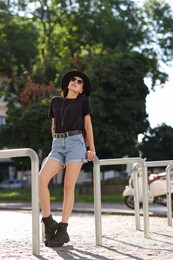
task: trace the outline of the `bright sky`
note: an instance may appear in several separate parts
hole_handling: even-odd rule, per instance
[[[166,71],[169,75],[169,81],[166,83],[164,88],[155,87],[156,91],[155,92],[151,91],[149,95],[147,96],[146,101],[146,109],[148,114],[148,118],[151,126],[153,128],[164,123],[169,126],[173,127],[173,110],[172,112],[173,104],[172,106],[173,98],[173,67],[171,68],[167,68]],[[173,0],[164,0],[168,3],[173,7]],[[144,0],[135,0],[139,2],[137,3],[144,2]]]
[[[166,84],[164,88],[156,87],[156,91],[155,92],[151,91],[149,95],[147,96],[146,101],[146,109],[148,114],[148,118],[151,126],[153,128],[164,123],[169,126],[173,127],[173,104],[172,106],[173,98],[173,74],[172,72],[173,68],[169,68],[171,69],[168,69],[169,76],[169,80]]]

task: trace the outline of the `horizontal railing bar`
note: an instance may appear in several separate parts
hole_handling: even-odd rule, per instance
[[[138,162],[142,164],[142,165],[144,164],[143,161],[144,161],[142,158],[138,157],[133,157],[131,158],[125,158],[109,159],[100,159],[99,162],[100,165],[118,165],[127,164],[138,163]]]
[[[37,154],[33,149],[29,148],[20,148],[18,149],[8,149],[0,150],[0,158],[4,158],[21,157],[30,157],[31,161],[32,189],[32,250],[34,255],[40,255],[40,241],[39,222],[39,190],[38,179],[39,163],[39,159]]]

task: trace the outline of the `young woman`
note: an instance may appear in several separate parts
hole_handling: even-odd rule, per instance
[[[62,78],[61,83],[62,93],[63,93],[62,97],[53,97],[50,104],[49,115],[52,119],[52,125],[51,129],[53,140],[52,145],[52,149],[41,169],[39,176],[40,188],[40,202],[43,216],[42,220],[45,226],[45,245],[49,247],[58,247],[63,246],[64,243],[68,243],[70,240],[69,236],[67,232],[68,221],[74,205],[74,196],[75,186],[83,163],[94,160],[95,156],[95,150],[92,125],[91,120],[91,108],[88,97],[90,96],[91,90],[91,84],[90,80],[86,74],[80,71],[68,71]],[[60,223],[57,223],[52,217],[50,207],[50,196],[48,188],[49,181],[63,168],[61,167],[65,167],[64,192],[62,212],[62,218]],[[89,149],[87,152],[83,134],[85,131],[85,141],[87,138]]]

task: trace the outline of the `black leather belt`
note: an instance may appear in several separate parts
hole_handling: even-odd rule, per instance
[[[71,131],[62,133],[56,133],[54,134],[54,138],[65,138],[69,136],[72,136],[77,135],[82,133],[82,131],[80,130],[75,130]]]

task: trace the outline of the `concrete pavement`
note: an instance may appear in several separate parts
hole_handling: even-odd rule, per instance
[[[8,204],[4,203],[0,203],[0,221],[1,225],[0,240],[0,260],[8,259],[12,260],[19,259],[23,260],[34,259],[40,259],[44,260],[49,259],[65,259],[69,260],[73,259],[93,259],[110,260],[133,259],[144,260],[153,259],[151,260],[173,259],[173,227],[167,226],[167,219],[163,213],[167,209],[160,206],[160,211],[162,211],[161,218],[150,210],[150,239],[144,238],[143,227],[143,217],[141,217],[141,230],[137,231],[135,228],[135,223],[134,212],[125,207],[124,205],[102,204],[103,213],[110,213],[108,214],[102,214],[102,220],[103,242],[102,246],[95,246],[95,219],[93,213],[93,203],[76,203],[74,210],[70,219],[68,231],[70,236],[71,241],[61,248],[47,248],[40,240],[40,256],[36,256],[32,255],[32,244],[31,223],[32,219],[31,210],[31,205],[29,204],[12,203]],[[59,222],[61,218],[61,204],[52,204],[54,218]]]

